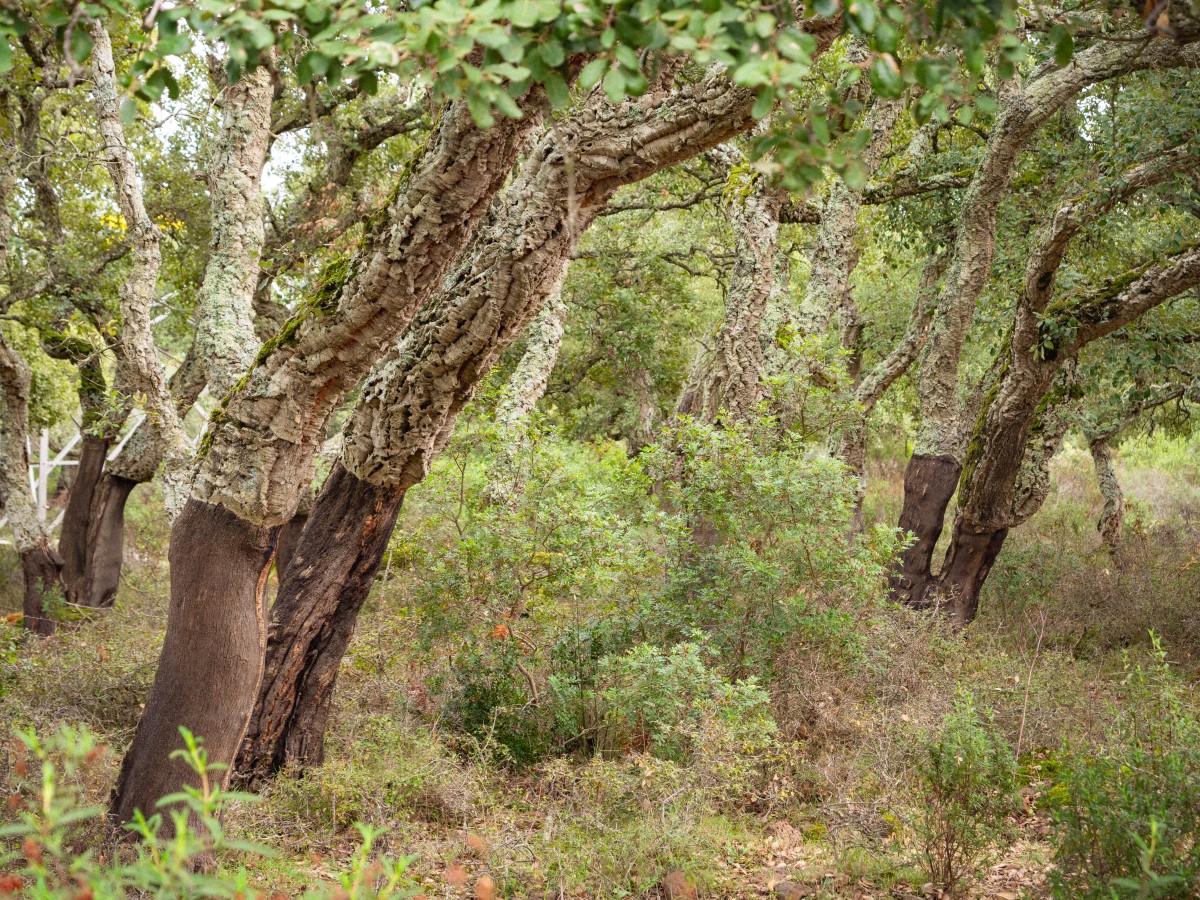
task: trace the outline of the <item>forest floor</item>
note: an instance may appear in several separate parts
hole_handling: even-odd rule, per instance
[[[506,765],[486,742],[453,734],[440,719],[432,692],[437,668],[411,650],[402,617],[383,586],[365,614],[340,678],[324,766],[304,778],[280,777],[256,803],[236,803],[226,816],[226,827],[276,851],[275,858],[239,858],[262,889],[291,897],[329,879],[357,845],[356,821],[387,828],[376,847],[397,856],[414,854],[410,872],[432,897],[932,897],[910,821],[921,800],[912,778],[913,747],[940,722],[962,687],[984,702],[1021,760],[1021,809],[1011,816],[1011,844],[986,855],[966,883],[969,896],[1003,898],[1045,896],[1054,850],[1045,794],[1053,782],[1057,749],[1098,739],[1119,696],[1128,656],[1148,649],[1147,630],[1157,629],[1175,667],[1193,679],[1200,646],[1200,593],[1195,563],[1200,510],[1194,479],[1154,464],[1127,465],[1123,472],[1131,505],[1124,558],[1118,566],[1101,551],[1093,524],[1100,505],[1086,453],[1070,449],[1056,465],[1053,495],[1036,518],[1013,535],[984,594],[982,619],[959,635],[919,614],[880,604],[857,622],[866,662],[853,672],[833,663],[822,646],[797,647],[789,677],[772,691],[794,757],[785,761],[787,788],[743,807],[711,801],[722,772],[683,772],[648,757],[552,759],[521,770]],[[5,731],[30,726],[47,733],[63,722],[87,724],[111,749],[82,786],[90,801],[103,804],[148,688],[164,625],[167,587],[164,520],[151,496],[130,508],[128,575],[115,610],[68,620],[50,641],[21,642],[15,628],[1,636]],[[900,462],[875,466],[867,512],[878,521],[894,521],[899,501]],[[18,569],[8,559],[6,605],[19,609]],[[663,879],[673,871],[682,876],[668,889]]]

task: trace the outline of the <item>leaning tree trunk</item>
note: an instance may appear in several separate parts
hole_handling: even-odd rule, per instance
[[[255,785],[287,765],[305,767],[322,763],[326,721],[341,662],[391,536],[406,490],[374,485],[353,475],[339,461],[320,490],[281,583],[279,595],[271,610],[266,660],[257,702],[249,722],[236,766],[239,775]]]
[[[532,105],[522,120],[478,130],[464,105],[452,104],[415,167],[402,185],[386,217],[364,236],[359,254],[327,271],[313,298],[286,326],[289,339],[270,345],[214,412],[201,448],[192,492],[171,536],[172,597],[165,641],[154,683],[109,808],[113,817],[127,821],[136,809],[152,810],[161,797],[195,781],[195,776],[167,762],[171,752],[181,746],[179,729],[184,726],[205,737],[211,762],[232,766],[256,702],[265,653],[266,625],[262,603],[277,527],[291,517],[307,484],[329,419],[348,390],[364,376],[381,348],[392,341],[440,284],[511,170],[539,107]]]
[[[1000,204],[1008,192],[1018,155],[1027,142],[1058,109],[1092,84],[1138,69],[1185,64],[1187,52],[1171,42],[1155,41],[1149,44],[1098,43],[1076,55],[1068,66],[1037,72],[1024,83],[1006,82],[1000,92],[1000,110],[979,165],[966,192],[956,226],[954,251],[921,357],[918,381],[920,423],[908,472],[901,526],[914,531],[918,542],[908,549],[892,582],[893,599],[920,604],[931,577],[931,556],[953,488],[947,489],[951,471],[959,467],[971,423],[959,398],[960,361],[978,300],[990,275],[995,254],[996,218]],[[918,492],[909,497],[909,486]]]

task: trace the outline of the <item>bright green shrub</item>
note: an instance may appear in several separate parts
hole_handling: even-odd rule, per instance
[[[1188,687],[1170,670],[1158,639],[1152,634],[1155,658],[1152,666],[1128,665],[1124,701],[1113,709],[1113,721],[1104,746],[1095,751],[1071,756],[1054,791],[1058,866],[1052,877],[1055,896],[1077,898],[1193,898],[1200,887],[1200,724],[1193,711]]]

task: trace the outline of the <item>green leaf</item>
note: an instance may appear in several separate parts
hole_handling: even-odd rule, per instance
[[[489,129],[494,126],[495,120],[489,104],[479,93],[473,91],[466,96],[468,108],[477,127],[481,129]]]
[[[126,97],[122,102],[120,108],[120,117],[124,125],[129,126],[133,125],[136,120],[137,112],[137,108],[136,101],[130,97]]]
[[[757,96],[751,112],[752,116],[755,120],[760,120],[766,117],[770,113],[775,101],[775,94],[773,90],[769,88],[765,88],[759,92]]]
[[[586,65],[580,75],[579,80],[580,89],[584,91],[590,91],[603,77],[609,66],[609,59],[601,57],[593,60]]]
[[[558,111],[568,107],[570,100],[570,95],[568,87],[564,79],[556,72],[549,72],[542,83],[553,108]]]
[[[618,103],[624,98],[626,90],[626,81],[624,73],[621,68],[615,66],[608,71],[603,80],[603,88],[606,96],[612,104]]]
[[[10,71],[13,65],[13,55],[7,34],[4,37],[0,38],[0,72],[6,72]]]
[[[72,58],[78,63],[84,63],[90,58],[92,47],[92,39],[88,30],[81,25],[71,30],[70,49]]]

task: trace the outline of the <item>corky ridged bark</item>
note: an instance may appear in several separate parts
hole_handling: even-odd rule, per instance
[[[319,757],[319,745],[334,681],[350,633],[341,626],[323,631],[322,621],[353,624],[371,585],[360,573],[376,570],[386,541],[369,522],[393,519],[408,488],[420,481],[451,435],[458,414],[498,358],[558,288],[576,240],[619,188],[706,150],[751,126],[752,96],[715,76],[696,85],[612,107],[590,105],[557,126],[539,142],[437,302],[427,309],[367,379],[358,405],[346,427],[342,466],[354,487],[347,492],[365,499],[356,519],[349,520],[329,488],[320,492],[273,611],[264,684],[242,753],[240,768],[259,778],[282,764],[306,765]],[[289,748],[302,747],[309,756],[289,756]],[[358,537],[332,541],[334,533]]]
[[[206,739],[210,761],[232,765],[257,696],[266,637],[262,600],[276,528],[290,518],[311,476],[329,418],[343,397],[434,292],[476,228],[513,165],[540,108],[539,96],[531,95],[523,121],[504,120],[489,130],[478,129],[464,103],[451,104],[410,176],[401,185],[383,220],[368,230],[361,249],[343,270],[326,273],[329,281],[260,353],[252,369],[210,419],[192,492],[171,535],[172,595],[166,639],[153,685],[110,804],[111,815],[126,822],[136,809],[152,810],[160,796],[178,790],[191,776],[175,766],[162,778],[170,754],[181,746],[179,726],[190,727]]]
[[[24,580],[23,615],[24,628],[38,634],[49,635],[54,633],[54,623],[46,614],[45,601],[47,593],[57,586],[61,560],[52,549],[29,493],[27,440],[30,381],[29,366],[0,335],[0,463],[0,493],[19,557]]]
[[[559,290],[553,293],[530,325],[528,343],[497,404],[494,417],[498,443],[486,489],[487,496],[494,504],[512,504],[524,489],[525,481],[521,460],[529,446],[529,420],[538,402],[544,394],[562,345],[566,307]]]
[[[1198,57],[1193,48],[1144,36],[1131,38],[1129,42],[1099,43],[1081,52],[1064,68],[1045,67],[1022,86],[1010,82],[1001,89],[1000,108],[981,160],[963,200],[951,262],[920,359],[917,383],[920,421],[907,474],[899,527],[911,531],[917,540],[902,553],[898,575],[893,581],[892,599],[918,604],[931,577],[932,553],[959,476],[966,438],[958,387],[960,360],[977,301],[989,277],[995,252],[996,211],[1009,187],[1018,153],[1048,118],[1088,85],[1129,72],[1148,68],[1194,64]]]
[[[91,25],[93,44],[93,101],[102,142],[102,154],[114,188],[119,207],[125,219],[132,252],[130,271],[120,288],[120,297],[122,340],[116,344],[115,351],[131,390],[145,395],[149,414],[157,419],[165,456],[181,461],[185,446],[183,431],[177,417],[165,373],[158,357],[150,322],[150,309],[154,298],[161,258],[159,232],[146,210],[141,179],[124,137],[110,36],[100,23]]]
[[[725,313],[711,353],[701,351],[677,404],[676,413],[715,423],[723,413],[736,422],[750,415],[762,396],[765,363],[760,333],[776,280],[779,250],[778,237],[784,194],[751,171],[743,155],[732,147],[722,147],[708,154],[715,168],[727,177],[722,208],[733,234],[735,259],[725,299]]]
[[[1089,440],[1089,449],[1103,503],[1101,514],[1097,522],[1097,528],[1103,545],[1110,555],[1116,558],[1119,554],[1124,508],[1124,494],[1115,468],[1112,450],[1107,437],[1096,437]]]
[[[224,396],[251,365],[259,346],[253,324],[253,299],[259,278],[259,263],[264,241],[264,206],[260,183],[269,143],[273,89],[270,72],[262,66],[224,90],[222,125],[209,167],[212,245],[197,299],[196,351],[206,363],[209,389],[215,397]]]

